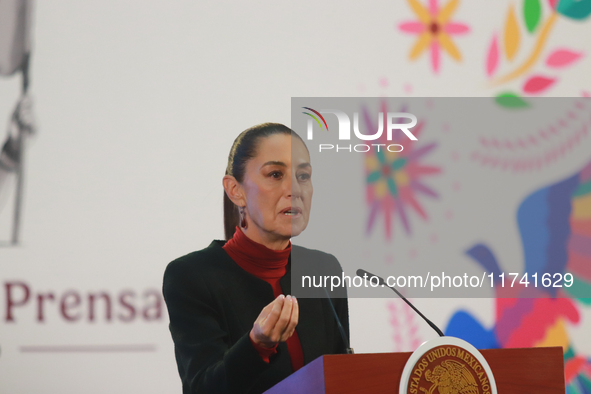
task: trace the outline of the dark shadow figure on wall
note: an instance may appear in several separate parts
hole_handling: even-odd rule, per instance
[[[0,214],[5,209],[10,196],[13,195],[12,214],[8,215],[10,229],[8,239],[0,239],[0,246],[9,246],[18,245],[20,232],[23,195],[24,173],[24,154],[27,140],[35,131],[31,98],[28,94],[29,82],[29,68],[31,53],[31,24],[32,0],[0,0],[0,76],[10,78],[20,74],[22,79],[21,92],[13,109],[9,115],[7,135],[1,144],[0,153]],[[3,219],[8,216],[2,215]]]

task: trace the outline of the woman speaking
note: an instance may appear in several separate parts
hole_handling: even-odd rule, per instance
[[[312,171],[309,153],[302,139],[285,125],[266,123],[247,129],[236,138],[230,152],[223,182],[224,192],[224,222],[226,241],[214,240],[207,248],[180,257],[169,264],[164,275],[163,291],[170,318],[170,329],[175,346],[175,353],[184,393],[261,393],[318,357],[325,354],[345,353],[349,342],[348,307],[346,298],[296,298],[291,295],[291,251],[297,251],[298,262],[323,272],[339,275],[342,269],[333,255],[292,245],[289,238],[299,235],[308,225],[313,188],[311,179]],[[344,336],[339,333],[339,323],[344,326]],[[339,321],[332,311],[333,305]]]

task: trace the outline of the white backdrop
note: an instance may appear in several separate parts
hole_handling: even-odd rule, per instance
[[[482,71],[489,33],[501,25],[509,1],[464,1],[453,17],[470,24],[471,33],[455,41],[464,56],[461,64],[444,57],[440,74],[432,74],[425,53],[418,63],[406,60],[415,38],[400,33],[398,23],[415,17],[405,1],[328,2],[128,1],[75,2],[54,0],[35,4],[30,87],[39,131],[28,143],[22,245],[0,249],[0,393],[179,393],[180,386],[166,312],[159,295],[163,271],[168,262],[181,255],[207,246],[212,238],[222,239],[222,177],[230,145],[239,132],[264,120],[289,124],[291,96],[491,96]],[[359,352],[382,352],[395,350],[387,300],[350,300],[352,346]],[[443,325],[453,310],[464,305],[487,325],[494,323],[493,300],[459,300],[447,302],[425,299],[416,302],[437,323]],[[566,73],[548,96],[576,96],[591,89],[591,58],[585,56]],[[549,42],[574,41],[583,52],[591,52],[589,37],[591,30],[587,23],[560,23]],[[19,78],[0,79],[0,115],[7,119],[19,94]],[[10,219],[10,197],[5,197],[0,213],[3,225]],[[418,336],[425,340],[436,335],[421,323]],[[25,285],[30,292],[28,301],[10,308],[9,301],[23,300]],[[105,315],[105,296],[113,302],[111,320]],[[579,347],[591,355],[589,339],[579,339]],[[81,346],[78,352],[56,352],[66,346]],[[68,321],[61,310],[65,302],[66,315],[79,320]],[[88,316],[94,308],[94,321]]]

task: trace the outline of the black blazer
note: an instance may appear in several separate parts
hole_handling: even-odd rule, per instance
[[[264,362],[252,344],[248,336],[254,322],[264,307],[275,299],[271,285],[245,271],[232,260],[222,247],[225,242],[215,240],[206,248],[178,258],[169,264],[164,275],[163,291],[170,319],[170,329],[175,346],[175,353],[184,393],[261,393],[293,373],[286,343],[280,343],[269,363]],[[299,308],[299,321],[296,329],[301,343],[305,365],[324,354],[345,353],[345,347],[327,298],[298,298]],[[341,275],[342,269],[335,257],[326,253],[292,245],[292,254],[297,251],[298,267],[305,266],[321,274]],[[332,301],[349,341],[348,307],[345,288],[341,288],[339,293],[332,293]],[[291,294],[291,255],[286,275],[279,280],[284,294]]]

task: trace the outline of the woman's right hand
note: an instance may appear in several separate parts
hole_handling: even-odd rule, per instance
[[[272,348],[279,342],[284,342],[292,336],[298,322],[299,314],[299,308],[298,303],[295,297],[289,296],[279,295],[276,299],[265,307],[258,316],[249,335],[251,340],[256,344],[268,348]]]

